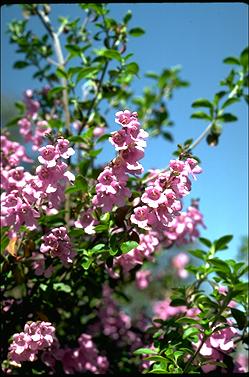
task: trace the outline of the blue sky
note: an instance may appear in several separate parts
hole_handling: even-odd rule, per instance
[[[140,4],[119,3],[109,5],[113,17],[120,19],[129,8],[133,14],[131,27],[140,26],[146,30],[146,34],[139,38],[129,38],[129,51],[134,53],[133,60],[137,61],[140,67],[140,79],[135,79],[134,88],[137,94],[141,93],[143,87],[149,83],[142,76],[147,71],[159,72],[164,68],[177,65],[182,65],[181,77],[191,83],[190,87],[181,89],[175,93],[173,100],[168,105],[171,118],[175,123],[173,130],[175,140],[174,144],[168,143],[159,137],[149,140],[143,164],[146,170],[150,168],[162,168],[166,166],[176,145],[191,137],[196,138],[206,126],[206,122],[190,119],[192,101],[201,97],[211,99],[220,88],[219,83],[227,74],[230,68],[221,62],[225,57],[239,54],[248,44],[248,9],[245,3],[163,3]],[[248,230],[248,112],[246,103],[234,104],[231,109],[239,118],[238,122],[225,124],[223,134],[217,148],[209,148],[205,141],[196,147],[195,153],[201,159],[204,172],[193,185],[191,197],[200,198],[200,207],[203,212],[207,229],[202,232],[203,237],[214,239],[226,234],[234,234],[234,239],[231,243],[231,247],[224,257],[232,258],[236,255],[242,236],[247,234]],[[2,92],[21,98],[23,92],[27,87],[34,88],[40,85],[32,80],[29,69],[20,71],[11,69],[15,58],[14,45],[10,45],[5,31],[7,22],[14,18],[19,19],[21,14],[19,6],[1,7],[2,25],[1,41],[2,45]],[[79,16],[79,7],[75,4],[54,4],[53,19],[60,15],[69,16],[73,19]],[[106,161],[113,156],[112,145],[106,146],[103,157]],[[40,30],[39,21],[33,19],[31,26],[36,31]],[[189,204],[190,197],[184,203]]]

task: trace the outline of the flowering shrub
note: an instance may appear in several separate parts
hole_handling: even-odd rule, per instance
[[[2,371],[7,374],[119,374],[154,373],[158,374],[181,373],[246,373],[246,348],[248,340],[246,264],[229,259],[219,259],[217,252],[227,249],[232,236],[227,234],[212,242],[200,236],[205,224],[197,199],[192,199],[190,206],[184,211],[184,200],[202,171],[200,160],[193,153],[194,147],[206,137],[208,145],[217,145],[220,136],[222,122],[237,120],[233,114],[224,112],[225,108],[247,96],[245,89],[248,76],[248,48],[237,58],[230,57],[224,62],[235,63],[237,68],[222,83],[226,90],[216,93],[212,102],[205,99],[196,100],[191,106],[208,108],[210,113],[198,112],[192,114],[193,118],[209,120],[209,125],[196,141],[189,140],[178,146],[174,159],[169,156],[164,169],[155,169],[145,173],[141,162],[146,152],[146,140],[161,133],[168,141],[172,136],[167,130],[168,125],[172,125],[166,105],[165,92],[170,99],[174,90],[188,84],[179,77],[179,70],[174,68],[153,76],[158,85],[151,91],[149,104],[147,91],[140,98],[128,90],[140,68],[136,62],[129,62],[131,55],[126,55],[127,35],[135,36],[144,33],[141,28],[128,29],[131,13],[127,13],[120,24],[109,16],[106,4],[78,4],[86,18],[84,24],[61,17],[59,29],[55,31],[49,16],[51,10],[48,4],[22,4],[25,21],[14,21],[9,25],[10,41],[18,46],[18,52],[24,54],[24,60],[14,63],[17,70],[32,65],[35,69],[34,77],[43,82],[41,90],[25,90],[23,102],[17,104],[20,115],[6,126],[1,137],[1,248],[4,338],[2,346]],[[107,140],[116,153],[113,159],[103,166],[96,165],[96,157],[102,152],[102,143]],[[115,113],[116,130],[107,134],[109,125],[102,107],[106,101]],[[37,17],[45,28],[46,35],[36,37],[29,28],[30,17]],[[10,140],[9,126],[17,126],[24,145]],[[75,86],[84,79],[83,100],[77,96]],[[156,267],[165,255],[167,262],[166,271],[159,271]],[[68,55],[65,59],[62,50],[62,34]],[[152,109],[148,118],[147,107]]]

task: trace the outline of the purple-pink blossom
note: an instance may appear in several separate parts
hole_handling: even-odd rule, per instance
[[[126,199],[131,197],[131,191],[127,186],[128,174],[137,175],[143,173],[143,168],[139,161],[144,157],[144,148],[146,145],[145,139],[148,135],[146,132],[140,129],[140,125],[137,119],[137,113],[133,113],[127,110],[116,113],[116,117],[115,121],[123,126],[121,130],[113,132],[109,140],[115,147],[118,153],[117,157],[113,159],[111,163],[105,167],[104,171],[100,173],[97,179],[96,190],[96,194],[93,198],[92,202],[94,207],[101,208],[102,212],[108,212],[112,210],[114,206],[124,206]]]
[[[141,227],[149,227],[154,230],[169,233],[169,238],[172,237],[178,238],[170,230],[175,228],[175,233],[182,233],[185,229],[184,224],[185,216],[181,217],[182,203],[181,201],[184,196],[188,195],[191,189],[191,182],[189,178],[189,175],[199,174],[202,170],[194,159],[187,159],[186,161],[176,160],[171,160],[169,166],[169,170],[155,175],[154,176],[152,171],[150,182],[142,194],[141,199],[144,205],[144,210],[148,215],[144,223],[139,223],[136,213],[138,208],[135,208],[133,213],[130,218],[131,222]],[[193,239],[198,234],[196,228],[191,224],[203,224],[201,215],[197,208],[189,207],[189,214],[191,219],[186,227],[187,230],[183,236],[190,233],[188,228],[192,226],[192,231]],[[145,210],[145,206],[148,208],[147,212]]]
[[[51,230],[48,234],[42,237],[43,242],[39,251],[44,254],[48,254],[52,257],[58,257],[66,267],[71,263],[76,255],[75,251],[73,250],[71,242],[65,227],[58,227],[60,228],[55,228]]]
[[[38,352],[44,350],[52,345],[55,338],[55,327],[49,322],[43,322],[29,322],[25,324],[24,331],[13,335],[13,340],[9,348],[9,353],[8,355],[9,359],[19,364],[24,361],[36,361]]]
[[[185,278],[188,276],[188,273],[185,267],[188,263],[189,261],[189,257],[186,253],[182,252],[180,252],[180,253],[173,257],[171,261],[172,265],[176,270],[177,274],[179,277],[184,279]]]
[[[136,272],[136,275],[135,280],[137,288],[142,290],[148,287],[149,284],[152,276],[151,273],[151,271],[147,270],[140,270]]]

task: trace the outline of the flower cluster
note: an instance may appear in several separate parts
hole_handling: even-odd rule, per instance
[[[32,90],[29,89],[24,92],[24,101],[26,105],[26,112],[25,117],[21,118],[18,122],[19,130],[25,141],[26,142],[32,142],[32,150],[37,150],[43,144],[44,138],[47,135],[52,131],[48,124],[47,120],[41,119],[38,118],[38,112],[40,108],[40,102],[34,98],[34,94]],[[34,123],[34,128],[32,127]]]
[[[188,207],[186,212],[181,212],[180,215],[175,217],[167,230],[163,233],[165,237],[161,237],[161,240],[164,246],[169,247],[174,243],[178,246],[192,242],[201,235],[200,234],[197,226],[201,226],[205,228],[205,225],[203,221],[203,215],[199,210],[197,201],[192,201],[192,205]]]
[[[30,258],[32,262],[32,267],[36,276],[44,276],[47,278],[48,278],[52,275],[53,271],[53,267],[51,264],[50,266],[46,268],[46,260],[43,254],[33,252],[31,258]]]
[[[96,207],[101,208],[102,212],[106,212],[111,211],[114,206],[123,206],[125,203],[125,199],[131,197],[131,191],[126,186],[129,174],[137,175],[143,173],[143,167],[139,162],[144,156],[144,148],[146,145],[145,138],[149,135],[144,130],[140,129],[140,124],[137,118],[137,113],[126,110],[116,113],[115,121],[122,126],[121,130],[112,133],[112,135],[109,139],[118,153],[118,155],[110,164],[106,166],[104,170],[97,178],[96,193],[92,201],[93,205]]]
[[[140,240],[139,245],[135,248],[126,253],[114,258],[113,263],[113,268],[107,270],[113,278],[119,277],[119,273],[117,271],[119,267],[126,276],[132,268],[138,265],[142,265],[145,260],[152,261],[154,258],[154,254],[159,243],[156,232],[150,231],[145,234],[140,234],[139,236]]]
[[[42,361],[49,367],[53,370],[56,362],[57,361],[61,362],[64,370],[65,374],[73,375],[77,373],[83,373],[104,374],[107,372],[109,365],[107,358],[104,356],[99,355],[99,353],[92,339],[91,335],[84,333],[82,333],[78,339],[78,348],[60,348],[59,342],[57,342],[52,346],[51,351],[47,351],[43,352],[42,357]]]
[[[43,242],[40,249],[40,253],[47,254],[49,253],[51,257],[58,257],[61,261],[66,267],[73,262],[73,258],[75,257],[76,253],[72,249],[72,245],[66,229],[65,227],[58,227],[60,228],[55,228],[51,230],[48,234],[42,237]]]
[[[233,339],[238,334],[237,330],[233,327],[231,323],[228,323],[230,327],[219,329],[219,325],[215,327],[211,336],[206,340],[202,346],[199,351],[200,355],[204,356],[211,360],[223,361],[224,354],[228,353],[234,350],[235,346]],[[207,373],[217,368],[216,366],[211,364],[206,364],[201,367],[205,373]],[[193,343],[194,348],[198,349],[197,348],[202,344],[203,334],[199,334],[199,339],[197,343]]]
[[[107,284],[103,284],[102,299],[101,305],[98,311],[99,322],[97,322],[91,326],[89,326],[89,330],[93,333],[102,333],[106,336],[115,341],[118,347],[128,346],[131,351],[137,348],[142,346],[142,342],[140,338],[136,332],[132,330],[132,322],[130,316],[120,309],[118,305],[111,296],[112,292],[111,288]]]
[[[155,317],[163,320],[167,320],[169,318],[181,313],[184,313],[184,316],[191,317],[196,317],[200,312],[201,311],[197,308],[192,308],[188,309],[185,305],[179,306],[172,306],[171,303],[170,299],[166,298],[166,299],[158,301],[156,301],[153,305],[153,310]]]
[[[5,191],[1,194],[1,218],[3,226],[9,226],[13,225],[13,230],[18,231],[21,225],[25,225],[31,230],[35,229],[38,225],[37,220],[40,216],[41,209],[47,213],[52,210],[57,210],[64,199],[64,191],[66,183],[74,180],[74,175],[68,171],[68,165],[60,160],[61,158],[68,159],[74,152],[69,146],[69,141],[62,138],[54,145],[48,145],[39,149],[40,155],[38,159],[41,165],[36,168],[36,175],[25,172],[23,167],[17,166],[12,168],[11,165],[6,165],[2,172],[2,187]]]
[[[0,138],[1,160],[1,172],[5,171],[2,169],[8,169],[13,168],[19,165],[22,161],[25,162],[32,162],[32,161],[27,155],[25,149],[22,145],[17,142],[12,141],[8,139],[5,135],[1,135]]]
[[[9,348],[9,359],[19,364],[24,361],[33,361],[37,359],[37,355],[39,351],[44,350],[52,345],[55,337],[55,327],[49,322],[36,322],[26,323],[24,328],[24,332],[13,334],[13,341]]]
[[[162,172],[151,178],[149,183],[141,197],[139,205],[135,208],[133,213],[130,218],[132,223],[143,229],[151,229],[163,231],[170,228],[175,217],[180,215],[182,207],[181,199],[185,196],[188,195],[191,189],[191,182],[188,176],[192,176],[195,180],[196,178],[195,174],[199,174],[202,170],[195,159],[191,158],[187,158],[185,161],[177,160],[171,160],[169,164],[169,170],[165,172]]]

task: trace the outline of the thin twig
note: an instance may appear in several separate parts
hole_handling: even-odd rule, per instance
[[[62,51],[60,40],[58,34],[54,32],[52,27],[51,22],[47,14],[46,14],[36,6],[36,13],[51,37],[53,41],[55,53],[58,61],[58,66],[64,69],[65,63]],[[59,80],[61,80],[61,84],[64,88],[62,93],[63,99],[62,97],[62,102],[64,111],[65,119],[66,132],[67,136],[70,135],[70,118],[69,105],[67,87],[67,80],[63,77]],[[65,194],[65,221],[69,226],[70,216],[70,194]],[[66,187],[67,189],[67,184]]]
[[[193,149],[207,136],[211,129],[213,125],[213,120],[207,127],[195,141],[188,147],[187,151],[189,151]]]

